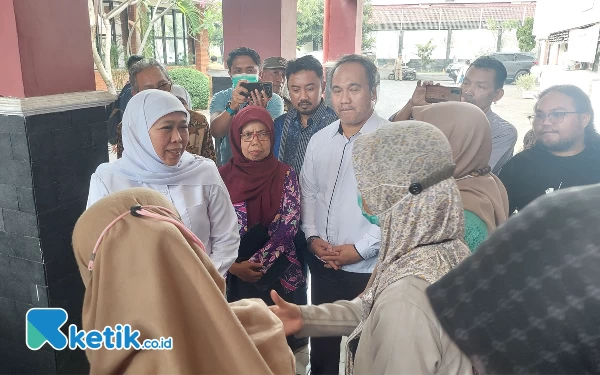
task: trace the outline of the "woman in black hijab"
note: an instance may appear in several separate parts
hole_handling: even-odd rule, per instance
[[[600,230],[600,184],[586,187],[568,189],[541,197],[503,225],[469,258],[427,290],[431,304],[446,332],[470,359],[480,374],[571,374],[600,373]]]

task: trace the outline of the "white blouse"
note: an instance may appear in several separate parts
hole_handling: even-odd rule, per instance
[[[228,192],[216,168],[205,168],[201,173],[207,173],[206,184],[198,185],[166,185],[148,184],[129,180],[121,176],[109,172],[94,173],[91,177],[90,188],[87,206],[88,208],[103,197],[121,190],[137,187],[146,187],[160,192],[172,202],[177,209],[184,223],[204,244],[208,255],[220,272],[224,276],[237,257],[240,239],[238,230],[237,217]]]

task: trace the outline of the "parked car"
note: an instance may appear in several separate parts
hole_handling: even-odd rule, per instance
[[[530,73],[533,66],[537,65],[537,59],[534,53],[526,52],[494,52],[487,55],[497,59],[503,63],[507,71],[507,82],[511,83],[517,80],[521,76]],[[464,64],[463,62],[450,63],[446,69],[447,75],[455,81],[460,70]]]
[[[447,66],[445,70],[447,74],[452,80],[456,82],[459,70],[464,66],[465,62],[457,62],[455,63],[451,63]]]
[[[529,74],[533,66],[537,65],[537,59],[534,53],[526,52],[498,52],[489,54],[491,56],[502,62],[507,71],[507,82],[513,82],[523,75]]]

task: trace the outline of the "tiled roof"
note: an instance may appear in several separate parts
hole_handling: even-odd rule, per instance
[[[535,13],[535,2],[526,1],[521,3],[494,3],[472,4],[391,5],[372,6],[373,12],[372,23],[377,25],[376,29],[410,30],[445,29],[471,29],[485,27],[487,19],[493,19],[499,22],[510,20],[522,21],[524,17],[533,17]]]

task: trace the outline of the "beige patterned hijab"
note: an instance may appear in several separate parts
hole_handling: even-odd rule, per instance
[[[133,329],[140,331],[140,341],[162,337],[172,337],[172,350],[109,350],[105,348],[86,351],[91,374],[227,374],[231,375],[246,374],[295,374],[295,360],[293,354],[287,345],[281,321],[270,311],[262,300],[249,299],[228,305],[225,296],[225,281],[204,251],[173,224],[165,221],[130,215],[125,216],[107,231],[97,251],[92,273],[88,268],[92,252],[99,237],[113,220],[137,205],[163,207],[151,210],[156,214],[179,221],[179,216],[166,212],[165,208],[176,214],[176,209],[161,193],[145,188],[134,188],[120,191],[105,197],[85,211],[76,224],[73,235],[73,247],[86,290],[83,303],[82,322],[84,330],[102,330],[108,326],[114,327],[118,324],[130,324]]]
[[[364,323],[369,315],[375,301],[388,286],[407,276],[417,276],[432,284],[469,256],[470,252],[466,245],[461,241],[464,231],[463,209],[459,190],[452,176],[455,168],[449,143],[443,133],[432,125],[418,121],[405,121],[384,126],[372,133],[360,136],[355,142],[353,157],[354,168],[360,192],[370,211],[379,217],[382,235],[377,271],[369,287],[363,295],[363,319],[348,340],[346,374],[353,374],[354,356]],[[419,190],[415,183],[420,183],[423,189],[419,194],[413,195],[409,191]]]
[[[492,150],[492,136],[489,122],[482,110],[470,103],[454,102],[449,102],[414,108],[413,115],[415,119],[432,124],[442,131],[448,139],[451,146],[456,169],[454,175],[460,191],[464,209],[473,212],[486,223],[489,231],[493,230],[507,219],[509,208],[507,192],[504,186],[497,176],[489,172],[489,163]]]

